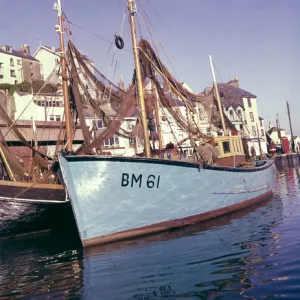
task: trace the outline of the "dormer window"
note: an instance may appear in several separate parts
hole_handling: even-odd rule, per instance
[[[234,118],[234,113],[233,109],[230,109],[229,112],[230,120],[232,120],[233,122]]]
[[[239,108],[237,111],[238,120],[241,121],[243,120],[243,117],[242,112]]]

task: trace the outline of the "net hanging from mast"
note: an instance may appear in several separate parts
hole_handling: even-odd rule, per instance
[[[70,60],[71,70],[71,87],[74,98],[75,105],[79,116],[80,123],[84,124],[84,119],[87,113],[87,108],[91,108],[92,116],[103,120],[106,128],[93,139],[90,132],[85,124],[83,125],[84,145],[77,151],[88,152],[95,148],[101,150],[105,140],[110,138],[114,135],[130,138],[141,136],[141,122],[137,121],[135,127],[130,131],[122,128],[122,124],[125,118],[130,116],[135,112],[139,117],[135,71],[132,83],[127,91],[120,88],[113,83],[91,64],[87,61],[86,57],[79,52],[70,40],[67,47],[69,48],[68,55]],[[156,54],[148,41],[142,39],[139,44],[140,52],[140,61],[142,72],[142,78],[144,86],[148,78],[151,80],[157,92],[157,95],[145,96],[148,124],[151,134],[151,130],[154,107],[154,101],[158,102],[160,106],[165,108],[174,120],[178,127],[189,135],[197,135],[204,138],[208,137],[200,131],[192,115],[183,116],[178,107],[184,105],[191,110],[193,110],[196,102],[200,103],[210,118],[211,123],[217,127],[221,126],[221,120],[212,88],[209,93],[194,94],[189,91],[171,75],[167,68]],[[108,102],[114,110],[114,114],[108,114],[104,108]],[[228,128],[233,129],[234,127],[225,114],[225,121]],[[171,91],[166,92],[162,82],[162,77],[165,85],[171,86]],[[150,138],[153,140],[158,140],[154,133]]]

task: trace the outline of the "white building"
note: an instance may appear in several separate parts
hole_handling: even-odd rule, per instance
[[[39,60],[40,64],[41,74],[44,81],[51,75],[49,82],[54,85],[61,84],[61,78],[58,74],[60,69],[60,48],[44,46],[40,46],[34,54],[33,56],[38,60]],[[90,70],[94,74],[93,65],[93,61],[87,58],[87,56],[83,55],[83,58],[88,62],[88,66]],[[79,72],[79,75],[84,84],[85,87],[90,88],[91,83],[87,82],[83,77],[82,72]],[[76,61],[76,65],[78,68],[78,64]]]
[[[220,83],[218,84],[221,101],[223,106],[224,112],[229,119],[236,128],[239,134],[247,137],[248,141],[249,149],[252,145],[255,149],[258,156],[259,153],[259,147],[258,138],[260,139],[261,147],[263,153],[267,153],[267,142],[265,132],[265,126],[262,118],[259,117],[258,111],[257,100],[257,96],[239,87],[239,81],[237,77],[232,79],[227,83]]]
[[[116,134],[111,137],[103,142],[102,151],[107,153],[111,153],[111,155],[130,156],[134,156],[135,154],[143,151],[143,147],[139,147],[138,138],[125,138]],[[97,118],[87,114],[86,119],[85,117],[86,124],[92,132],[94,138],[98,137],[106,128],[104,123],[102,119]],[[122,123],[121,128],[127,131],[131,131],[136,124],[137,120],[137,110],[131,110],[128,115],[128,116],[124,118]],[[116,112],[111,108],[110,104],[106,104],[100,108],[105,112],[105,114],[112,119],[116,116]]]
[[[52,83],[56,84],[61,82],[61,78],[58,78],[57,74],[59,70],[60,55],[59,54],[60,49],[59,48],[43,46],[40,46],[34,54],[33,57],[40,61],[40,65],[41,75],[44,81],[45,80],[50,76],[50,75],[53,71]]]
[[[62,92],[58,92],[54,94],[39,94],[39,95],[27,93],[19,92],[15,92],[13,96],[15,100],[15,118],[21,120],[29,120],[33,119],[36,121],[62,121],[64,112],[63,97]]]
[[[268,133],[272,141],[277,145],[281,145],[281,138],[287,136],[285,129],[283,129],[276,127],[271,127],[268,131]]]
[[[19,51],[15,50],[10,46],[5,45],[0,47],[0,83],[16,84],[21,83],[25,81],[30,82],[37,80],[41,80],[40,68],[39,61],[30,55],[30,51],[29,46],[26,44],[21,46],[21,50]]]

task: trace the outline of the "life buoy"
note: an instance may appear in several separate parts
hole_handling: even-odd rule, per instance
[[[124,47],[124,42],[123,38],[117,35],[115,37],[115,44],[118,49],[123,49]]]

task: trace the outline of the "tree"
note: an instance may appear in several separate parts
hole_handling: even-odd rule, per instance
[[[45,81],[39,80],[35,81],[31,83],[27,82],[23,82],[18,84],[12,85],[14,84],[9,84],[3,83],[5,84],[0,84],[0,90],[8,91],[9,94],[12,95],[16,92],[25,92],[32,93],[30,92],[36,93],[40,91],[40,93],[52,93],[50,94],[57,92],[58,86],[54,86],[50,84],[48,84],[43,87]]]

